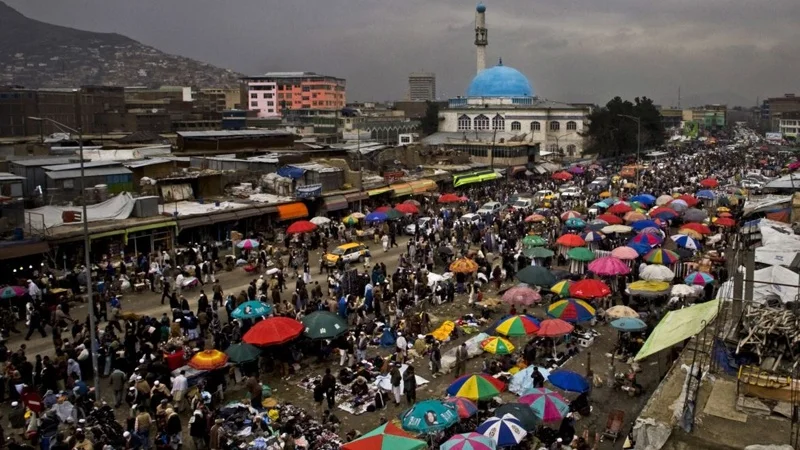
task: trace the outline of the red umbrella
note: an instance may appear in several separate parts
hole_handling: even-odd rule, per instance
[[[463,201],[465,201],[461,199],[463,198],[451,193],[447,193],[449,194],[444,194],[439,197],[438,202],[441,203],[458,203]]]
[[[564,171],[560,171],[562,172],[557,172],[552,175],[552,179],[560,181],[564,181],[569,180],[573,178],[572,174],[569,173]]]
[[[405,214],[417,214],[420,212],[419,211],[418,207],[412,204],[408,203],[401,203],[403,204],[399,204],[394,208],[398,211]]]
[[[732,227],[736,225],[736,223],[734,219],[726,217],[718,217],[720,218],[715,218],[713,221],[714,225],[724,227]]]
[[[698,183],[700,184],[700,185],[707,188],[716,188],[719,184],[719,183],[716,178],[711,177],[709,178],[704,179]]]
[[[624,214],[633,210],[633,209],[628,203],[624,202],[620,202],[611,206],[607,211],[607,213],[614,214]]]
[[[678,199],[685,201],[689,207],[693,207],[699,203],[699,201],[696,197],[686,194],[684,194],[680,196],[679,195]]]
[[[562,221],[565,221],[571,218],[581,218],[581,214],[580,213],[576,211],[570,210],[571,211],[564,212],[560,217]]]
[[[248,344],[264,346],[284,344],[301,335],[305,328],[301,322],[290,318],[282,317],[271,317],[259,322],[249,330],[243,337],[243,341]]]
[[[556,242],[557,244],[562,245],[566,247],[581,247],[586,245],[586,241],[580,236],[575,234],[565,234],[558,238]]]
[[[374,212],[379,212],[384,213],[388,212],[391,208],[391,206],[382,206],[375,209]]]
[[[692,222],[690,223],[687,223],[680,226],[680,229],[689,229],[694,231],[702,235],[708,235],[712,233],[709,227],[703,224]]]
[[[544,337],[559,337],[571,333],[574,328],[573,326],[567,322],[560,319],[546,319],[541,322],[540,328],[536,335]]]
[[[313,231],[317,229],[317,225],[309,221],[304,220],[300,220],[293,223],[287,229],[287,234],[294,234],[305,233]]]
[[[611,294],[611,289],[604,282],[593,279],[584,279],[572,284],[569,289],[570,295],[582,299],[602,298]]]
[[[598,216],[597,219],[602,220],[609,224],[610,225],[618,225],[623,223],[623,220],[619,217],[613,214],[606,213]]]

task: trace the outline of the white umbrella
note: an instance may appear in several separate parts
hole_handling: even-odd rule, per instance
[[[428,281],[428,285],[429,287],[433,287],[437,282],[442,281],[445,279],[442,275],[439,275],[435,273],[428,273],[427,275]]]
[[[657,206],[661,206],[666,204],[673,200],[673,197],[668,195],[662,195],[656,199],[656,204]]]
[[[646,267],[640,274],[640,278],[650,281],[669,281],[673,280],[675,276],[674,272],[667,267],[663,265],[657,264],[651,264]]]
[[[671,296],[684,297],[694,297],[698,296],[703,292],[701,286],[699,292],[696,286],[691,286],[683,284],[673,285],[671,292]]]
[[[322,216],[318,216],[313,218],[309,221],[311,222],[318,226],[327,224],[331,222],[331,219]]]

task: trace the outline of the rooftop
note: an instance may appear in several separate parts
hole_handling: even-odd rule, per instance
[[[48,166],[62,164],[69,164],[74,160],[70,158],[35,158],[33,159],[26,159],[10,160],[8,163],[25,167],[31,167]]]
[[[230,138],[249,137],[262,136],[266,137],[279,136],[292,136],[291,132],[280,130],[272,130],[261,129],[257,130],[221,130],[199,131],[186,131],[178,132],[177,135],[184,138]]]
[[[81,162],[77,163],[59,164],[43,166],[42,168],[47,171],[51,172],[64,171],[68,171],[81,168]],[[116,161],[90,161],[82,163],[85,169],[101,167],[119,166],[121,164]]]
[[[152,159],[147,159],[128,162],[124,163],[124,166],[131,168],[137,168],[160,164],[171,163],[174,161],[166,158],[150,158]]]
[[[127,168],[121,166],[119,167],[101,167],[84,169],[85,176],[103,176],[112,175],[131,174],[132,172]],[[46,177],[55,180],[74,178],[81,178],[81,170],[65,170],[63,171],[48,172]]]
[[[25,180],[25,177],[19,176],[11,173],[5,172],[0,172],[0,181],[20,181]]]

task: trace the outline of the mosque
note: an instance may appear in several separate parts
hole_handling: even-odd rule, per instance
[[[423,139],[424,144],[468,152],[474,161],[500,166],[525,166],[533,162],[537,153],[541,156],[560,153],[567,157],[578,157],[583,153],[584,139],[579,135],[587,125],[587,117],[591,110],[590,105],[562,103],[548,100],[536,95],[528,78],[518,70],[503,64],[502,58],[495,67],[485,68],[488,31],[486,24],[486,7],[482,2],[476,6],[475,35],[477,74],[469,85],[465,95],[450,99],[448,107],[440,112],[439,131]]]

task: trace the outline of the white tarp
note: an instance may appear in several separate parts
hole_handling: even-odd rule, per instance
[[[134,149],[122,149],[110,150],[106,149],[88,150],[84,149],[84,158],[94,161],[122,161],[137,160],[149,157],[171,155],[171,145],[157,145],[155,146],[142,147]]]
[[[772,181],[771,181],[764,186],[765,189],[791,189],[796,190],[800,189],[800,174],[789,174]]]
[[[786,196],[768,195],[768,196],[760,198],[756,200],[747,200],[743,207],[743,217],[747,217],[752,214],[759,212],[766,211],[784,203],[788,205],[791,201],[792,196]]]
[[[203,203],[184,201],[168,203],[160,206],[161,213],[166,213],[170,215],[177,213],[177,217],[184,217],[198,215],[202,215],[217,211],[245,209],[251,206],[242,203],[228,202],[220,202],[218,205],[214,203]]]
[[[795,235],[791,227],[787,224],[766,219],[759,221],[759,231],[761,235],[762,246],[755,249],[755,261],[761,263],[773,266],[779,265],[784,266],[790,265],[797,253],[800,252],[800,236]]]
[[[794,301],[798,293],[798,288],[794,287],[768,284],[764,283],[778,283],[796,286],[798,283],[798,274],[781,266],[771,266],[754,272],[754,280],[758,282],[754,284],[753,302],[764,303],[767,296],[778,296],[783,303]]]
[[[134,208],[135,200],[129,193],[122,193],[103,202],[96,204],[87,206],[87,214],[89,222],[108,220],[118,220],[127,219],[130,215]],[[26,211],[26,218],[29,225],[36,229],[47,228],[63,225],[62,214],[66,211],[82,212],[81,206],[45,206]],[[83,222],[81,221],[71,222],[77,224]]]
[[[375,382],[376,386],[387,392],[391,392],[392,388],[391,379],[391,374],[386,375],[378,376]],[[429,383],[428,379],[423,378],[416,374],[415,377],[417,388],[424,385]],[[403,376],[409,365],[403,364],[400,368],[401,377]],[[400,386],[402,396],[404,393],[404,384],[406,383],[401,383]]]

